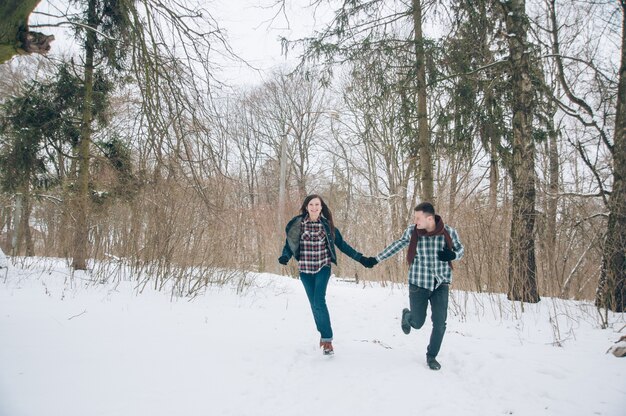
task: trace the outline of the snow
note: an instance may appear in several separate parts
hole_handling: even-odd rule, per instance
[[[8,263],[7,258],[1,248],[0,251],[0,269],[6,268],[8,267]]]
[[[408,289],[403,285],[358,284],[332,279],[327,296],[335,333],[335,356],[322,356],[307,300],[299,281],[285,276],[257,274],[241,294],[241,286],[212,287],[192,299],[144,288],[140,294],[133,283],[125,280],[102,284],[88,274],[71,272],[64,261],[38,258],[33,261],[21,260],[0,271],[0,416],[195,415],[481,415],[625,415],[626,403],[626,361],[605,352],[623,333],[624,315],[609,314],[611,327],[601,330],[596,309],[589,303],[544,298],[537,306],[509,302],[501,295],[452,291],[447,332],[439,358],[443,368],[437,372],[427,369],[424,356],[430,330],[429,325],[406,336],[400,331],[399,314],[408,302]]]

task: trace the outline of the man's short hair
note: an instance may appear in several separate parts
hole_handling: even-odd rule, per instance
[[[422,202],[415,207],[414,211],[421,211],[430,216],[435,216],[435,211],[434,207],[431,203],[427,202]]]

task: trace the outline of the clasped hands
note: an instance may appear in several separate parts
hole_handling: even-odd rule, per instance
[[[358,260],[364,267],[369,268],[373,268],[378,262],[375,257],[369,257],[363,256]]]

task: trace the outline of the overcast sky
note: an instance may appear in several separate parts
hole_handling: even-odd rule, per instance
[[[313,9],[306,7],[310,0],[287,0],[287,8],[282,14],[277,7],[267,7],[276,2],[272,0],[208,0],[207,9],[215,11],[221,25],[226,28],[233,49],[255,67],[265,70],[284,64],[288,60],[292,61],[296,54],[290,54],[287,59],[281,52],[281,46],[278,38],[282,36],[293,39],[310,35],[315,27],[319,27],[320,22],[332,17],[331,13],[321,14],[319,9],[314,13]],[[254,72],[244,67],[239,66],[232,69],[232,77],[240,76],[245,79],[249,77],[253,79],[258,77]]]
[[[313,9],[307,7],[309,0],[286,0],[286,9],[282,13],[274,4],[277,0],[186,0],[191,1],[204,2],[204,6],[227,34],[229,42],[234,52],[260,71],[255,70],[244,64],[231,62],[224,63],[223,81],[236,84],[258,83],[263,79],[263,75],[275,67],[285,64],[288,60],[281,52],[281,47],[278,37],[283,36],[293,39],[311,34],[316,24],[332,16],[328,11],[325,16],[318,10],[314,13]],[[48,27],[33,29],[48,34],[54,34],[56,39],[52,44],[51,57],[59,56],[76,47],[75,42],[71,37],[68,26]],[[42,0],[35,11],[57,15],[66,11],[68,0]],[[29,21],[31,25],[44,22],[48,23],[58,21],[47,16],[34,14]],[[296,54],[292,54],[289,58],[292,62]]]

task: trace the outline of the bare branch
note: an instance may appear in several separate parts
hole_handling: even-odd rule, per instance
[[[85,29],[90,30],[96,33],[104,38],[111,40],[116,40],[118,39],[108,36],[102,32],[95,28],[88,26],[90,25],[83,24],[78,22],[64,21],[65,22],[60,22],[53,24],[47,24],[31,25],[30,27],[38,28],[57,27],[68,25],[71,26],[77,26]]]
[[[591,194],[571,192],[565,192],[561,193],[561,192],[557,193],[545,192],[547,196],[554,197],[571,197],[590,198],[594,198],[603,197],[606,195],[610,195],[611,191],[602,190],[601,192]]]
[[[603,218],[608,219],[609,215],[609,213],[607,212],[605,213],[597,213],[579,220],[574,224],[574,227],[578,227],[581,224],[588,221],[599,217]]]

